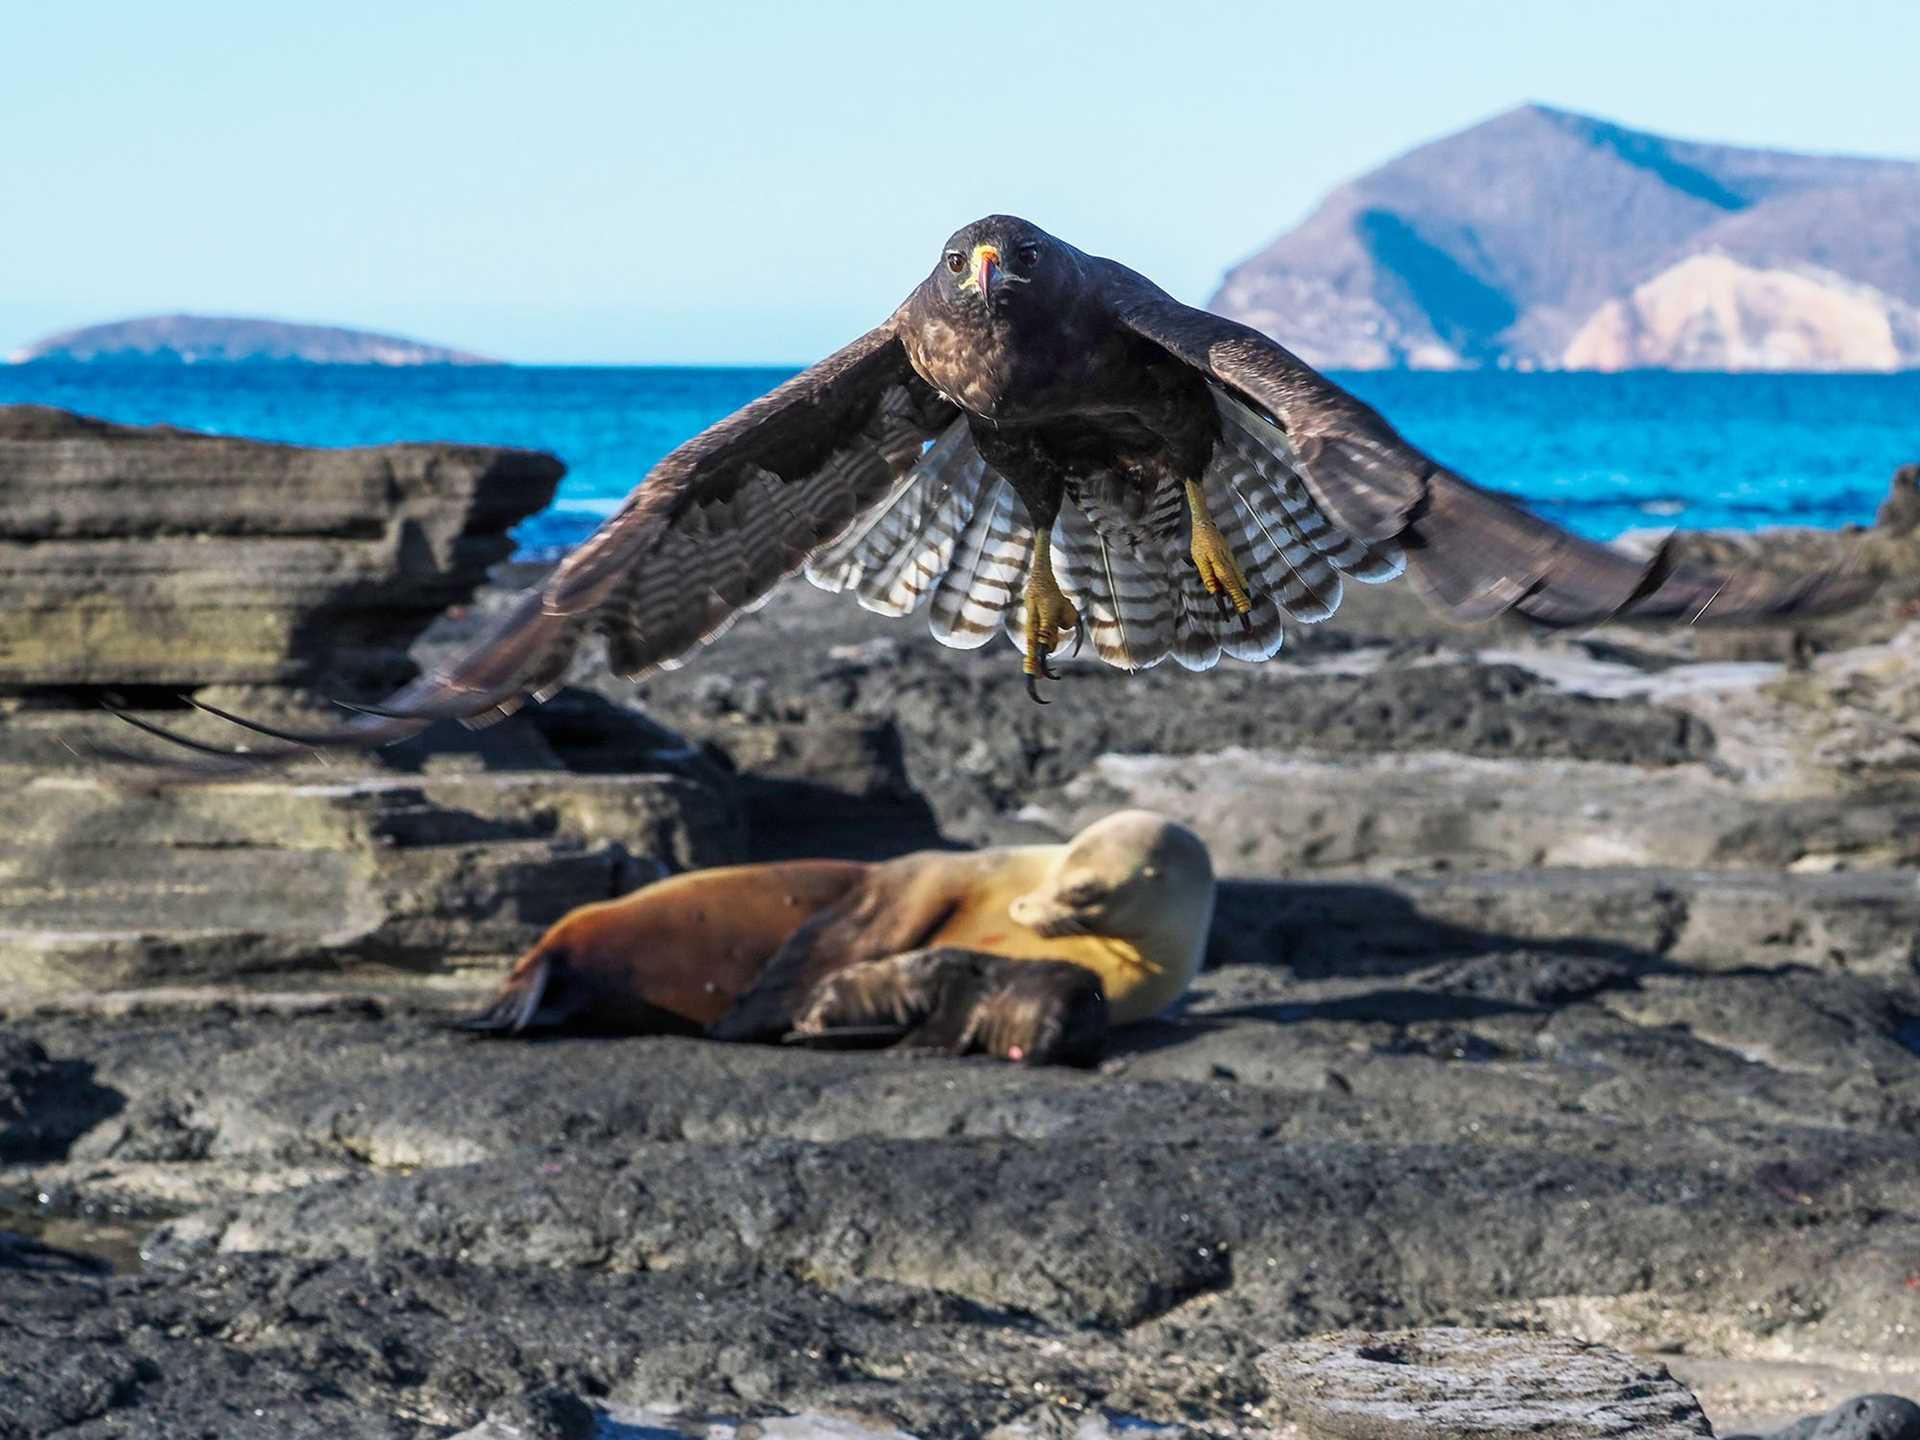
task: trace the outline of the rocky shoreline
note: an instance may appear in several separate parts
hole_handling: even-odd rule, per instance
[[[1869,612],[1792,632],[1446,630],[1401,590],[1364,591],[1270,666],[1130,676],[1074,665],[1045,711],[1026,702],[1010,648],[965,654],[796,584],[685,669],[633,689],[596,678],[501,726],[335,767],[191,791],[111,786],[73,752],[115,725],[94,710],[107,670],[12,686],[0,723],[0,891],[0,1435],[473,1436],[700,1433],[692,1417],[761,1417],[762,1433],[1094,1434],[1141,1424],[1203,1434],[1449,1434],[1445,1401],[1520,1363],[1641,1394],[1611,1433],[1687,1433],[1767,1428],[1870,1392],[1920,1393],[1920,786],[1920,536],[1904,471],[1880,527],[1846,536],[1700,537],[1697,548],[1789,568],[1845,555],[1890,577]],[[1167,810],[1203,833],[1226,880],[1208,967],[1180,1015],[1124,1035],[1093,1073],[649,1039],[476,1043],[440,1025],[552,917],[669,868],[761,855],[855,854],[1057,835],[1128,803]],[[203,698],[285,716],[318,713],[314,676],[351,686],[354,669],[308,650],[247,675],[175,675]],[[412,649],[417,661],[458,643],[530,572],[510,566]],[[48,537],[4,533],[14,575],[45,573]],[[531,470],[487,482],[491,520],[531,498]],[[150,685],[141,712],[222,733]],[[1554,1336],[1602,1343],[1616,1358],[1567,1361]]]

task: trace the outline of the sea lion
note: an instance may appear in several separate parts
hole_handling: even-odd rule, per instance
[[[610,1033],[702,1033],[754,984],[769,960],[806,920],[850,891],[872,867],[860,862],[809,860],[712,868],[660,879],[620,899],[584,905],[567,913],[514,965],[489,1007],[461,1024],[476,1031],[506,1033],[562,1028]]]
[[[1214,882],[1208,851],[1193,832],[1149,811],[1124,811],[1092,824],[1066,844],[1004,847],[968,853],[923,852],[876,864],[814,861],[731,867],[679,876],[568,914],[516,965],[492,1006],[468,1023],[475,1029],[512,1033],[549,1026],[647,1032],[699,1032],[730,1041],[885,1036],[952,1053],[979,1051],[1031,1062],[1090,1055],[1109,1021],[1123,1025],[1155,1015],[1181,996],[1199,967],[1213,910]]]
[[[839,899],[808,920],[769,962],[755,983],[711,1030],[718,1039],[765,1039],[788,1033],[825,980],[858,964],[925,948],[948,947],[979,951],[1014,961],[1066,961],[1098,976],[1113,1024],[1128,1024],[1156,1015],[1183,993],[1200,966],[1214,903],[1213,873],[1205,846],[1190,830],[1149,811],[1123,811],[1093,823],[1067,844],[995,848],[969,853],[922,852],[874,866]]]

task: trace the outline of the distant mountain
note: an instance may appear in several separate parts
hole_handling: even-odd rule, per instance
[[[1882,370],[1920,367],[1920,164],[1908,161],[1799,155],[1677,140],[1546,107],[1530,104],[1411,152],[1335,190],[1302,224],[1229,272],[1210,307],[1272,334],[1316,365],[1338,368],[1623,368]]]
[[[261,319],[167,314],[86,327],[49,336],[8,357],[14,364],[41,361],[92,362],[165,362],[194,364],[269,363],[371,364],[395,366],[500,364],[483,357],[385,334]]]

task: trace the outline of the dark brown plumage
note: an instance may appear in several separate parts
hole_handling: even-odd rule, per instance
[[[1512,611],[1549,625],[1587,625],[1619,616],[1736,620],[1836,610],[1859,601],[1869,586],[1825,573],[1790,582],[1678,570],[1663,551],[1647,561],[1575,537],[1449,471],[1403,440],[1381,416],[1260,333],[1176,301],[1124,265],[1084,254],[1016,217],[990,216],[955,233],[929,276],[885,323],[670,453],[622,506],[469,652],[334,731],[291,734],[234,756],[250,765],[325,744],[378,745],[408,737],[439,718],[481,721],[556,690],[583,640],[599,634],[613,670],[634,678],[676,664],[797,570],[886,614],[930,606],[932,632],[945,644],[976,647],[1002,627],[1025,651],[1030,686],[1064,638],[1130,670],[1167,658],[1204,669],[1222,655],[1265,660],[1281,647],[1284,621],[1319,622],[1338,608],[1344,581],[1381,582],[1405,572],[1435,607],[1471,619]]]

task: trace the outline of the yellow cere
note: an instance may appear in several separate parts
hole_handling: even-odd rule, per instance
[[[997,247],[987,244],[980,244],[973,248],[966,278],[962,281],[962,288],[975,288],[985,263],[989,261],[997,265],[1002,260]]]

